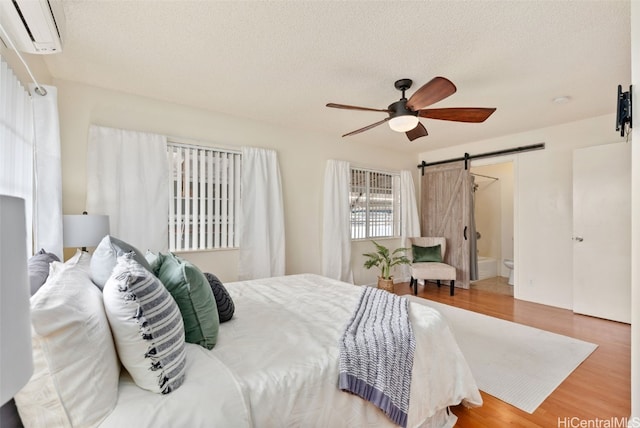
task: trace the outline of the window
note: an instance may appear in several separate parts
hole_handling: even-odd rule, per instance
[[[0,194],[24,198],[27,229],[26,241],[28,254],[33,254],[33,241],[37,239],[34,235],[31,225],[38,223],[34,201],[36,197],[36,184],[34,172],[34,163],[35,149],[33,106],[29,95],[6,62],[0,56]],[[53,213],[49,213],[45,218],[49,219]]]
[[[171,176],[169,218],[169,251],[205,250],[223,248],[239,248],[238,220],[239,214],[241,173],[241,154],[237,152],[197,146],[191,146],[170,142],[168,146]]]
[[[351,189],[350,194],[351,220],[351,239],[358,239],[386,237],[398,237],[400,233],[400,178],[399,174],[355,168],[351,168]]]

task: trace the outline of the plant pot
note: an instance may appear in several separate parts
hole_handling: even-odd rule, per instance
[[[378,277],[378,282],[377,287],[384,290],[393,293],[394,291],[394,287],[393,280],[392,276],[390,279],[385,279],[381,277]]]

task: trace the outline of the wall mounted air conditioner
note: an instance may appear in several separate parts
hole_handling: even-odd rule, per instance
[[[0,23],[17,49],[23,52],[35,54],[50,54],[62,52],[65,20],[61,2],[57,0],[0,0]],[[0,37],[7,47],[12,48],[1,30]]]

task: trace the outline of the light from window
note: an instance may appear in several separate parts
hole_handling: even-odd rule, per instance
[[[350,193],[351,223],[351,239],[361,239],[387,237],[396,237],[400,235],[400,176],[396,174],[355,168],[351,168],[351,189]]]
[[[239,248],[239,225],[241,170],[241,153],[197,146],[189,146],[171,142],[168,146],[171,173],[169,220],[169,251],[205,250],[223,248]]]

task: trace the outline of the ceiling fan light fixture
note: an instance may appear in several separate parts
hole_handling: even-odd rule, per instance
[[[413,129],[418,125],[419,121],[417,116],[411,115],[401,115],[391,118],[388,122],[391,129],[397,132],[405,132],[409,131]]]

